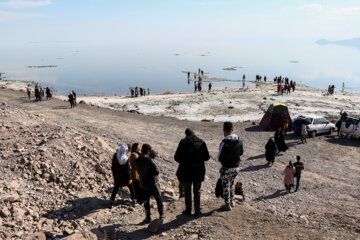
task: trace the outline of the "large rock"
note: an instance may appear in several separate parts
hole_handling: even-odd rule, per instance
[[[98,173],[105,175],[106,175],[106,171],[100,164],[96,164],[95,169]]]
[[[161,219],[157,219],[153,221],[148,225],[148,230],[152,233],[156,233],[160,231],[162,228],[163,230],[163,220]]]
[[[97,235],[96,235],[93,233],[89,231],[86,232],[76,233],[67,237],[64,238],[64,240],[94,240],[98,239]]]
[[[112,152],[114,152],[114,151],[101,137],[97,137],[96,140],[97,144],[102,148],[105,150]]]
[[[7,194],[3,195],[0,199],[0,201],[13,203],[14,202],[19,202],[20,200],[20,196],[16,193],[12,193],[14,194]]]
[[[36,233],[24,238],[26,240],[46,240],[46,236],[44,232],[39,232],[37,233]]]
[[[19,189],[20,185],[18,181],[16,180],[14,180],[10,182],[7,186],[8,189],[16,190]]]

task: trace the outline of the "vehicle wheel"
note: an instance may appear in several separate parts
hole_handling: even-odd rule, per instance
[[[329,132],[328,132],[330,136],[332,134],[334,129],[332,128],[330,128]]]
[[[313,131],[309,133],[310,138],[315,138],[316,134],[316,133],[317,132]]]

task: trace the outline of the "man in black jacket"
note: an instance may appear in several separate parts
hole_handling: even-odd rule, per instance
[[[234,181],[238,173],[238,168],[241,160],[240,157],[243,153],[243,146],[242,142],[237,135],[233,133],[233,124],[230,122],[225,122],[223,126],[224,138],[220,145],[219,151],[218,158],[222,166],[220,170],[220,176],[222,181],[223,189],[223,195],[225,202],[225,210],[230,210],[234,207],[235,203],[235,190]]]
[[[201,215],[200,202],[200,196],[201,182],[204,181],[205,173],[205,161],[209,160],[210,156],[205,142],[201,139],[196,136],[192,130],[186,128],[185,133],[186,137],[180,141],[176,152],[174,157],[175,161],[179,163],[177,174],[178,180],[183,184],[185,192],[185,201],[186,209],[183,213],[189,216],[191,215],[192,205],[192,198],[191,189],[193,184],[195,216]]]
[[[152,196],[156,199],[158,210],[160,217],[160,219],[164,219],[163,208],[163,204],[161,196],[160,187],[158,181],[159,170],[156,165],[153,161],[149,156],[151,151],[151,146],[147,144],[143,144],[141,152],[143,154],[139,158],[135,159],[134,164],[135,162],[135,167],[139,175],[141,194],[143,195],[144,205],[146,216],[145,222],[149,224],[151,220],[150,213],[150,197]]]

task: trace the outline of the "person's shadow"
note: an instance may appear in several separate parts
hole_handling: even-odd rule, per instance
[[[250,172],[257,171],[263,169],[271,167],[267,164],[265,164],[263,165],[250,166],[240,170],[240,172]]]
[[[245,160],[254,160],[258,159],[265,158],[265,154],[261,154],[259,155],[250,157]]]
[[[101,199],[94,197],[87,197],[85,198],[81,198],[74,200],[68,200],[67,202],[68,206],[65,207],[54,211],[50,211],[44,214],[43,217],[51,219],[58,219],[67,220],[70,218],[82,218],[90,214],[106,208],[109,206],[109,201],[102,199]]]
[[[157,233],[155,235],[159,235],[163,232],[170,231],[174,229],[176,229],[195,219],[197,219],[210,216],[211,215],[215,212],[221,210],[217,209],[219,210],[212,210],[206,213],[204,213],[197,217],[193,216],[186,216],[181,214],[177,216],[177,218],[163,225],[163,229]],[[144,227],[144,228],[136,230],[135,231],[126,233],[126,236],[130,239],[147,239],[154,236],[154,235],[148,231],[147,227]]]
[[[282,196],[286,195],[286,191],[282,190],[278,190],[272,194],[268,195],[261,196],[253,200],[255,201],[268,200],[276,198]]]

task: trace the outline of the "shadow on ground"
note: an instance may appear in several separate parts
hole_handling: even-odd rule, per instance
[[[240,170],[240,172],[250,172],[257,171],[263,169],[271,167],[267,164],[265,164],[263,165],[250,166]]]

